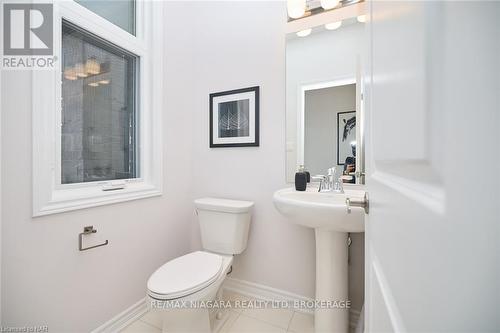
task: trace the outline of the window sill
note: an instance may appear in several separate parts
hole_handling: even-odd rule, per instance
[[[124,202],[162,195],[162,190],[152,184],[142,183],[133,183],[122,189],[111,191],[103,191],[102,186],[93,186],[84,188],[72,189],[53,189],[51,198],[45,202],[34,203],[33,217],[42,216],[82,209]]]

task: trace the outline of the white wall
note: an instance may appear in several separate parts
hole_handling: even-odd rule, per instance
[[[285,2],[199,2],[190,14],[190,22],[195,25],[196,35],[194,42],[195,61],[194,65],[195,75],[193,95],[194,104],[193,183],[194,197],[209,195],[256,201],[247,250],[235,259],[233,277],[250,281],[308,296],[314,296],[314,274],[315,270],[314,237],[312,230],[292,225],[277,212],[273,205],[272,196],[274,191],[286,187],[285,178],[285,29],[286,15]],[[261,147],[209,149],[208,97],[209,93],[246,87],[258,84],[261,88],[260,117]],[[199,232],[195,230],[195,237],[199,237]]]
[[[311,90],[305,92],[304,139],[304,164],[309,172],[313,175],[321,174],[325,174],[327,169],[333,166],[337,166],[337,147],[338,135],[337,114],[340,112],[356,111],[356,84],[342,86]],[[343,166],[339,166],[341,172]]]
[[[316,32],[305,38],[292,38],[287,41],[286,48],[286,87],[287,91],[286,102],[286,122],[287,126],[286,137],[288,150],[286,158],[287,164],[287,181],[293,181],[297,166],[297,127],[298,97],[299,89],[301,85],[327,82],[345,78],[356,79],[356,56],[362,53],[363,47],[364,25],[356,23],[340,27],[339,30]]]
[[[191,77],[185,75],[190,72],[190,32],[179,29],[186,22],[175,13],[184,11],[180,5],[170,4],[165,12],[166,36],[165,78],[164,137],[164,196],[37,218],[31,218],[32,191],[31,172],[31,79],[28,72],[6,71],[2,73],[2,148],[2,263],[2,326],[48,325],[50,332],[89,332],[145,296],[146,282],[151,273],[163,263],[190,250],[191,226],[191,153],[190,148],[192,138],[190,128],[192,113],[189,102],[192,97]],[[110,239],[108,246],[84,252],[78,252],[78,235],[85,225],[94,225],[99,231],[97,235]]]

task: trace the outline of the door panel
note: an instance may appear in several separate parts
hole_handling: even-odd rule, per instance
[[[500,331],[500,321],[494,313],[499,307],[500,297],[499,251],[500,219],[497,209],[500,205],[499,178],[496,174],[500,167],[499,67],[500,3],[488,2],[390,2],[372,1],[369,6],[371,18],[368,22],[370,49],[366,75],[366,144],[367,186],[370,197],[370,211],[366,224],[366,328],[370,332]],[[495,170],[492,178],[488,170]]]

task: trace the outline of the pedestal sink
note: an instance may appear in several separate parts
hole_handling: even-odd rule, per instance
[[[274,204],[278,211],[292,223],[315,229],[316,247],[316,300],[324,302],[322,303],[348,300],[348,257],[347,232],[364,232],[364,208],[358,207],[350,207],[350,213],[346,203],[347,198],[361,200],[365,194],[363,190],[353,186],[353,189],[344,189],[345,193],[337,193],[333,192],[319,193],[317,188],[310,185],[306,191],[297,191],[293,188],[288,188],[276,191],[273,197]],[[315,332],[319,333],[334,332],[348,333],[349,329],[349,310],[340,308],[316,308],[315,313]]]

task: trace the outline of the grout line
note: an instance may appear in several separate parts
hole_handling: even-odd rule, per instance
[[[142,320],[142,317],[137,320],[135,321],[139,321],[149,326],[161,331],[162,329],[157,327],[152,324],[151,324],[146,321]]]
[[[231,329],[234,325],[240,316],[241,314],[240,312],[232,311],[237,314],[235,320],[228,326],[226,331],[227,333],[231,333]],[[227,321],[220,329],[219,332],[224,328],[225,324],[229,324],[228,323]],[[228,320],[229,322],[229,317]]]
[[[292,322],[292,321],[296,314],[296,311],[294,311],[292,316],[290,320],[286,329],[286,330],[288,333]]]

